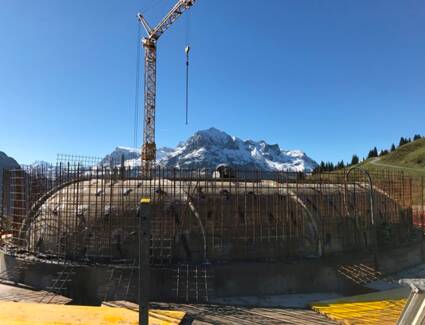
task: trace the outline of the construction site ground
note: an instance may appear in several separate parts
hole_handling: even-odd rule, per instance
[[[327,299],[316,302],[310,304],[311,308],[316,311],[341,324],[348,325],[395,325],[402,312],[410,292],[410,288],[401,286],[398,281],[402,279],[419,278],[425,278],[425,264],[420,264],[397,273],[390,276],[381,278],[363,285],[366,287],[376,291],[376,292],[348,297],[340,297],[332,299]]]
[[[0,302],[0,314],[1,324],[14,325],[28,324],[35,325],[73,325],[77,324],[84,325],[107,324],[134,325],[138,324],[138,313],[126,308],[118,308],[103,306],[99,307],[66,305],[59,305],[19,302]],[[154,325],[175,325],[180,324],[186,313],[179,311],[151,310],[149,313],[149,324]]]
[[[218,305],[152,303],[150,314],[150,324],[157,325],[179,324],[204,325],[221,324],[225,325],[236,324],[246,325],[263,324],[348,324],[363,324],[368,325],[395,324],[402,310],[409,291],[407,288],[403,288],[358,296],[341,298],[313,303],[312,310],[307,308],[267,308]],[[138,324],[138,309],[136,304],[121,301],[117,302],[109,302],[100,307],[79,306],[35,303],[35,301],[28,302],[27,298],[35,300],[26,289],[18,289],[12,293],[18,302],[0,301],[1,324],[34,324],[38,325],[63,324]],[[19,294],[24,294],[20,300]]]
[[[329,324],[338,324],[319,313],[307,308],[303,309],[299,308],[263,308],[221,305],[215,305],[187,304],[153,303],[152,306],[155,310],[176,310],[185,312],[186,315],[181,325],[211,325],[215,324],[232,325],[249,325],[268,324],[272,325],[276,324],[288,324],[307,325],[320,324],[324,325]],[[135,311],[138,311],[138,305],[127,302],[119,301],[106,303],[103,305],[125,307]]]
[[[1,324],[9,325],[34,324],[38,325],[63,324],[82,324],[86,325],[93,324],[138,324],[138,308],[137,304],[122,301],[105,303],[100,307],[66,305],[71,303],[71,299],[43,291],[34,290],[23,285],[11,283],[2,283],[0,287],[0,314]],[[335,322],[320,314],[307,308],[272,308],[240,307],[225,305],[206,305],[184,304],[152,303],[150,314],[150,324],[157,325],[180,324],[204,325],[211,324],[239,324],[243,325],[262,324],[335,324]]]
[[[150,323],[156,325],[177,324],[190,325],[235,324],[247,325],[260,324],[322,324],[369,325],[396,324],[406,302],[410,289],[406,287],[401,287],[398,283],[399,278],[423,278],[425,274],[425,263],[387,277],[365,284],[365,286],[377,292],[347,297],[343,297],[335,294],[289,295],[266,297],[239,297],[216,300],[209,304],[151,303],[150,318]],[[53,295],[45,291],[38,291],[22,285],[10,283],[2,283],[0,287],[0,312],[1,324],[96,324],[138,324],[138,305],[127,301],[114,301],[104,302],[101,307],[76,306],[67,298],[60,295]],[[311,303],[316,297],[319,301]],[[274,307],[265,307],[271,303]]]
[[[0,284],[0,302],[20,302],[43,303],[60,304],[62,305],[70,303],[72,299],[56,294],[41,290],[35,290],[31,288],[21,284],[15,284],[11,282],[4,282]],[[0,319],[2,319],[3,309],[0,309]]]
[[[400,288],[373,293],[318,302],[312,304],[312,309],[341,324],[350,325],[358,324],[369,325],[396,324],[406,303],[410,290],[409,288]]]
[[[266,324],[348,324],[363,324],[368,325],[395,324],[402,310],[409,292],[409,288],[398,288],[370,294],[319,301],[311,304],[311,308],[275,307],[271,308],[207,304],[152,303],[150,313],[150,324],[157,325],[180,324],[186,325],[239,324],[243,325]],[[56,296],[53,303],[40,303],[45,297],[46,292],[8,285],[0,285],[0,310],[1,324],[34,324],[38,325],[63,324],[138,324],[138,304],[124,301],[106,302],[99,307],[66,305],[69,301],[66,297]]]

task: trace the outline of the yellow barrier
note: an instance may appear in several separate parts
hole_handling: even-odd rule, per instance
[[[128,325],[138,325],[138,313],[134,311],[124,308],[112,307],[99,307],[81,306],[59,305],[28,303],[0,302],[0,324],[5,325],[72,325],[78,324],[85,325],[113,324]],[[151,310],[149,313],[149,324],[156,325],[176,325],[180,324],[185,315],[185,312],[160,310]]]
[[[356,296],[325,301],[316,302],[311,304],[312,309],[324,315],[333,320],[345,325],[390,325],[396,323],[403,309],[410,291],[410,288],[401,288],[391,290]]]

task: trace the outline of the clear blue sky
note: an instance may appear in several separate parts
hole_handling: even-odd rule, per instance
[[[157,142],[159,146],[173,146],[197,130],[214,126],[240,138],[263,139],[289,149],[299,148],[317,160],[349,160],[354,152],[362,156],[373,146],[388,147],[401,137],[425,132],[425,0],[199,0],[189,15],[181,18],[159,41],[158,60]],[[0,149],[24,164],[39,159],[54,161],[58,152],[102,156],[118,145],[133,146],[133,138],[137,28],[136,13],[142,9],[150,9],[146,15],[152,26],[176,0],[2,0],[0,8]],[[190,125],[184,125],[184,47],[188,34],[192,47]]]

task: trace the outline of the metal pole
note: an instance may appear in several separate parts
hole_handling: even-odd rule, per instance
[[[151,230],[150,227],[152,214],[151,207],[150,198],[142,198],[140,202],[138,213],[139,221],[139,325],[149,325],[149,294],[150,272],[150,265],[149,258]]]

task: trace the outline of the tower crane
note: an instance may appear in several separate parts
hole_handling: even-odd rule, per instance
[[[195,4],[196,0],[178,0],[174,6],[155,28],[151,28],[142,14],[138,13],[138,19],[146,31],[148,35],[141,41],[145,51],[144,68],[144,126],[143,133],[142,162],[143,170],[148,173],[154,165],[156,158],[155,127],[156,93],[156,60],[157,42],[160,37],[185,11],[189,9]]]

